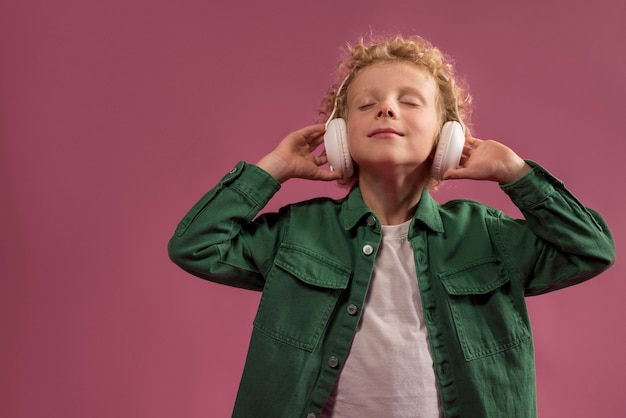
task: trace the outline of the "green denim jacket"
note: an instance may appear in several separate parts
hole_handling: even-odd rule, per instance
[[[365,299],[381,237],[380,221],[363,202],[358,186],[342,199],[321,198],[286,206],[277,213],[258,214],[281,185],[260,168],[241,162],[184,216],[169,244],[170,259],[190,273],[213,282],[263,291],[254,324],[246,363],[233,413],[234,417],[318,417],[348,355]],[[478,202],[460,199],[440,205],[424,190],[409,231],[439,392],[445,417],[536,417],[534,357],[530,323],[524,298],[576,284],[597,275],[613,263],[615,248],[610,232],[600,216],[577,201],[556,178],[531,161],[534,170],[519,181],[502,187],[526,218],[518,221]]]

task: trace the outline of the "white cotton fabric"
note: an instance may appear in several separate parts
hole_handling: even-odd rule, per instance
[[[346,362],[321,417],[346,418],[360,417],[431,418],[443,416],[438,394],[431,353],[429,347],[417,281],[413,249],[407,238],[410,221],[403,224],[382,227],[382,242],[375,261],[374,272],[359,326]]]

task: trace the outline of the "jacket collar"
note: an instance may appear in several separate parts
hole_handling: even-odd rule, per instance
[[[341,211],[341,216],[344,227],[347,230],[354,228],[364,218],[373,213],[363,201],[362,195],[358,186],[354,186],[351,190],[348,195],[343,201]],[[431,196],[427,189],[424,189],[416,210],[414,217],[414,225],[418,223],[435,232],[444,232],[443,223],[439,211],[439,205]]]

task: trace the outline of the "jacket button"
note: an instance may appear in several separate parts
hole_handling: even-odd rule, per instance
[[[335,368],[338,366],[339,362],[339,360],[334,356],[330,356],[328,360],[328,365],[333,368]]]
[[[365,255],[371,255],[373,252],[373,247],[371,245],[367,244],[363,246],[362,250]]]
[[[355,315],[357,313],[358,309],[356,305],[352,304],[350,304],[349,306],[348,304],[347,310],[348,314],[353,315]]]
[[[366,223],[367,223],[368,226],[372,226],[376,225],[376,218],[372,215],[370,215],[367,219]]]
[[[316,414],[314,413],[310,413],[305,417],[310,418],[316,418]]]

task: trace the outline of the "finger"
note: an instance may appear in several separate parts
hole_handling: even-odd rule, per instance
[[[324,137],[323,135],[319,135],[311,139],[310,138],[309,145],[312,151],[313,150],[315,149],[324,142]]]
[[[315,163],[318,167],[323,165],[327,163],[328,161],[327,155],[325,153],[315,157]]]
[[[314,124],[316,125],[311,125],[303,128],[295,132],[300,134],[306,138],[308,143],[312,140],[321,136],[325,130],[325,124]]]
[[[443,178],[445,180],[461,179],[465,179],[468,178],[465,173],[468,172],[466,168],[460,167],[462,168],[450,169],[448,170],[444,173]]]
[[[480,145],[480,143],[483,141],[479,139],[471,136],[466,138],[466,142],[465,145],[470,147],[471,148],[475,148]]]
[[[336,171],[324,170],[319,170],[314,178],[315,180],[328,181],[338,180],[342,178],[341,177],[340,173]]]

